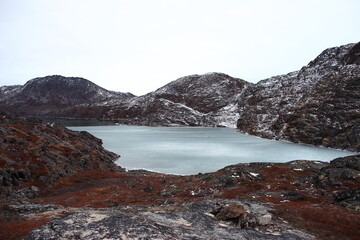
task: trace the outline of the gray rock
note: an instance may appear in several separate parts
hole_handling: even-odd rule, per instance
[[[39,196],[39,189],[35,186],[30,186],[32,187],[27,187],[15,190],[11,188],[5,188],[6,195],[5,196],[9,198],[15,198],[19,199],[28,198],[34,198],[38,196]]]
[[[9,205],[8,208],[13,211],[23,213],[32,212],[30,213],[39,212],[49,211],[57,209],[61,209],[65,208],[65,207],[57,205],[47,204],[20,204],[16,205]]]
[[[203,201],[178,205],[172,205],[152,207],[122,207],[110,210],[94,210],[90,209],[68,216],[64,218],[55,220],[32,231],[29,235],[28,239],[32,240],[43,239],[145,239],[300,239],[314,239],[312,236],[295,230],[283,222],[270,220],[276,225],[279,232],[271,234],[267,231],[251,229],[243,229],[235,224],[217,220],[210,212],[217,208],[221,204],[225,205],[231,202],[224,200],[208,200]],[[265,214],[267,207],[257,205],[253,206],[247,203],[237,201],[233,204],[241,204],[254,216],[261,214],[263,223],[268,223],[270,217]]]

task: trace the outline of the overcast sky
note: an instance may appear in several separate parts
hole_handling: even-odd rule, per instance
[[[49,75],[77,76],[82,77],[110,90],[129,92],[139,95],[152,91],[175,79],[187,75],[211,72],[222,72],[248,81],[255,82],[275,75],[284,74],[301,68],[327,48],[360,41],[360,0],[303,0],[299,1],[287,0],[176,0],[0,0],[0,86],[22,84],[33,78]]]

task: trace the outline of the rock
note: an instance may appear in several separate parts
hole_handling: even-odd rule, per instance
[[[231,176],[227,175],[220,175],[222,176],[218,177],[218,182],[220,185],[227,186],[232,186],[236,184],[236,182]]]
[[[280,222],[273,222],[278,228],[277,235],[269,234],[266,230],[244,229],[235,224],[226,226],[208,214],[218,204],[224,205],[231,204],[227,200],[209,200],[172,206],[171,205],[152,207],[142,207],[136,206],[121,208],[121,207],[109,210],[98,210],[88,209],[81,212],[60,219],[54,220],[49,223],[39,227],[31,232],[27,238],[31,240],[40,239],[59,239],[63,238],[72,239],[173,239],[266,239],[275,239],[279,240],[286,239],[314,239],[314,237],[300,231],[296,231],[290,226]],[[239,212],[244,203],[238,202],[232,202],[236,212]],[[270,216],[264,216],[262,221],[267,222]],[[250,217],[245,217],[247,222],[251,222]]]
[[[18,199],[29,198],[34,198],[39,196],[39,188],[35,186],[30,186],[32,187],[27,187],[18,189],[14,189],[10,188],[5,189],[5,197],[10,198]]]
[[[300,201],[305,201],[307,198],[298,192],[293,192],[294,191],[290,192],[286,192],[282,194],[283,197],[293,199]]]
[[[238,222],[238,226],[242,229],[254,229],[258,227],[259,225],[259,220],[254,214],[250,213],[245,213],[239,217]]]
[[[48,204],[20,204],[18,205],[9,205],[8,208],[9,210],[17,212],[24,213],[28,212],[35,213],[41,212],[54,210],[58,209],[62,209],[64,208],[63,206]]]
[[[330,163],[332,167],[341,168],[346,168],[355,170],[360,171],[360,155],[354,155],[356,156],[351,156],[339,158],[337,158],[331,161]]]
[[[255,207],[247,207],[250,211],[245,210],[245,206],[234,202],[221,206],[217,210],[210,212],[214,215],[216,219],[223,221],[230,221],[235,223],[242,229],[253,229],[261,227],[265,225],[269,225],[272,221],[272,215],[268,211],[263,208],[257,206]]]
[[[244,214],[247,213],[245,210],[244,206],[234,203],[230,203],[230,204],[223,206],[222,206],[213,213],[218,220],[229,220],[238,222],[240,217]]]
[[[154,189],[152,185],[150,184],[148,184],[144,187],[143,191],[148,192],[152,191]]]
[[[272,215],[270,214],[266,214],[264,215],[263,215],[259,217],[258,216],[258,221],[260,225],[266,225],[270,224],[272,219]]]
[[[339,158],[332,160],[328,166],[322,168],[318,174],[314,178],[314,183],[318,186],[322,187],[337,186],[342,186],[341,181],[346,180],[355,181],[359,176],[358,165],[360,161],[359,154],[354,156],[350,156]]]
[[[16,186],[23,182],[27,181],[30,178],[31,174],[23,169],[18,170],[10,169],[0,169],[0,186]]]
[[[334,193],[333,196],[335,203],[336,204],[352,209],[358,211],[360,211],[360,188],[356,188],[358,189],[351,189],[340,192]]]

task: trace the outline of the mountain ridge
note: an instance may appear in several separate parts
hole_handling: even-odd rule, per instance
[[[42,116],[50,114],[53,111],[84,105],[105,105],[110,102],[119,101],[128,98],[134,97],[134,95],[130,93],[124,93],[107,90],[86,79],[77,77],[65,77],[58,75],[53,75],[44,77],[31,79],[23,85],[9,86],[0,87],[0,107],[10,112],[26,115],[35,115]]]
[[[82,78],[68,78],[57,75],[34,79],[22,86],[8,86],[0,87],[0,109],[24,115],[35,115],[51,117],[64,117],[87,118],[115,119],[121,124],[160,126],[209,126],[236,127],[242,132],[267,138],[280,139],[297,142],[356,151],[360,151],[360,143],[356,133],[360,131],[359,121],[360,90],[360,43],[354,43],[336,47],[328,48],[323,51],[313,60],[299,70],[262,80],[255,84],[221,73],[210,73],[199,75],[195,74],[179,78],[150,93],[138,97],[128,93],[117,93],[98,87],[96,91],[88,90],[89,95],[83,94],[83,86],[92,85],[90,81],[83,79],[83,84],[77,85],[74,95],[81,98],[75,101],[58,94],[54,96],[46,97],[49,87],[40,88],[40,92],[25,91],[35,82],[50,80],[54,78],[60,78],[69,84]],[[51,103],[42,100],[45,96],[45,100],[53,99]]]

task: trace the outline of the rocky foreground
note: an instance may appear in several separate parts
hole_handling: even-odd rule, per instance
[[[0,239],[179,239],[357,239],[360,234],[360,155],[335,159],[329,163],[314,161],[294,161],[286,163],[252,163],[229,166],[216,172],[187,176],[180,176],[161,174],[138,170],[128,172],[112,163],[119,156],[103,149],[100,140],[85,132],[74,132],[60,126],[30,119],[0,116]]]

